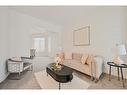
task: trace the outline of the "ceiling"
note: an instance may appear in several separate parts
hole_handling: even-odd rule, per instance
[[[75,7],[63,6],[62,7],[58,6],[54,6],[50,7],[52,6],[48,7],[49,6],[38,7],[32,6],[34,7],[26,7],[22,6],[24,7],[8,7],[12,10],[16,10],[15,11],[23,13],[37,18],[41,20],[45,20],[48,21],[61,25],[66,25],[72,22],[72,21],[77,19],[77,20],[85,15],[84,13],[86,13],[85,10],[87,10],[87,11],[95,8],[97,7],[84,7],[80,6],[79,8],[79,6]]]
[[[9,9],[14,10],[18,12],[19,12],[32,16],[41,20],[48,21],[58,25],[64,26],[74,23],[72,22],[80,19],[82,19],[86,16],[92,15],[90,14],[93,13],[95,9],[102,9],[102,6],[101,8],[99,7],[83,6],[21,6],[19,7],[9,7]]]

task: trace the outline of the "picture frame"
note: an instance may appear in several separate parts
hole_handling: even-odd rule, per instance
[[[90,26],[87,26],[83,27],[73,31],[73,45],[76,46],[86,46],[90,45]]]

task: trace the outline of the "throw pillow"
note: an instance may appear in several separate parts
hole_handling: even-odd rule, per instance
[[[84,64],[85,64],[88,57],[88,54],[84,54],[81,59],[81,63]]]
[[[65,55],[65,59],[72,59],[72,53],[66,52]]]
[[[22,61],[21,57],[12,57],[11,60],[16,61]]]
[[[59,58],[64,59],[64,53],[59,53],[58,56]]]
[[[93,60],[93,55],[89,55],[87,59],[86,64],[91,64]]]

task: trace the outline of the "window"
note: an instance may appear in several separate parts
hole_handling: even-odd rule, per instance
[[[36,49],[36,55],[40,57],[45,56],[50,56],[48,55],[52,54],[52,48],[53,48],[52,44],[53,46],[52,41],[53,40],[51,35],[47,35],[35,34],[37,35],[32,35],[32,48]]]
[[[34,38],[34,48],[35,48],[37,52],[44,52],[45,50],[45,38],[44,37],[40,37],[38,38]]]

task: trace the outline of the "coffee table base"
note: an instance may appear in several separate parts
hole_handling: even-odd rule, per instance
[[[60,82],[59,81],[59,91],[61,88]]]
[[[59,91],[61,88],[61,82],[59,82]],[[47,76],[48,78],[48,74],[47,72]],[[71,82],[71,81],[70,80],[70,82]]]

